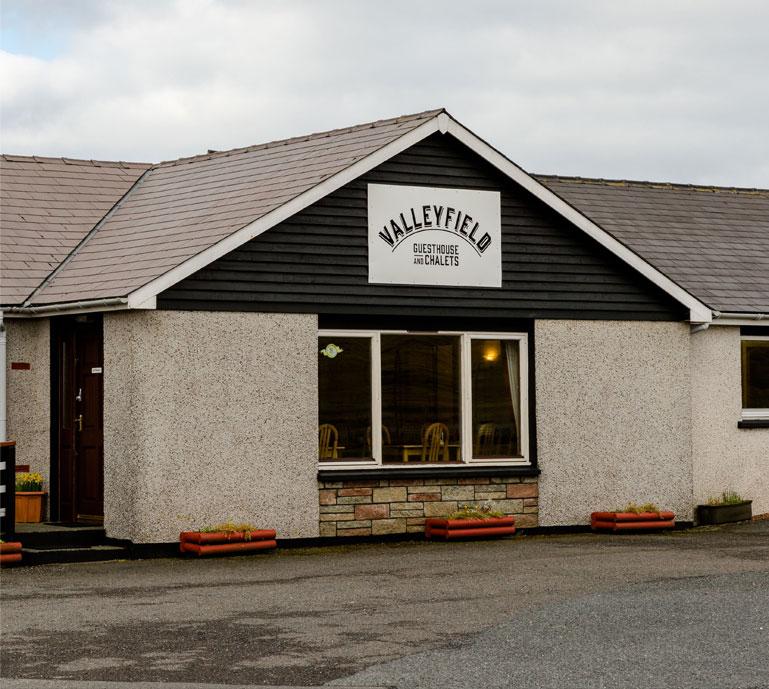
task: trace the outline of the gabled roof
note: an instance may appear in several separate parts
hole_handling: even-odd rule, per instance
[[[537,179],[710,307],[722,312],[769,313],[769,190],[714,187],[534,175]]]
[[[99,187],[101,199],[88,197],[95,185],[86,179],[68,185],[97,208],[43,268],[25,274],[25,282],[13,292],[11,303],[45,309],[48,305],[117,298],[132,307],[152,307],[155,295],[400,152],[436,132],[452,135],[567,219],[688,308],[692,321],[710,322],[711,308],[769,312],[769,299],[756,275],[766,266],[766,191],[727,190],[687,191],[698,196],[686,197],[678,186],[531,176],[440,109],[323,133],[152,165],[73,161],[82,167],[124,170],[123,186]],[[55,235],[57,230],[45,215],[38,226],[39,239]],[[687,262],[692,246],[691,232],[698,232],[696,260],[692,268]],[[25,201],[25,182],[13,181],[17,203]],[[719,271],[728,263],[731,286],[719,292],[723,276]],[[737,251],[747,235],[755,250]],[[701,203],[708,193],[722,201]],[[722,257],[718,267],[710,261],[715,252]],[[57,159],[62,166],[74,163]]]
[[[6,155],[1,155],[0,163],[0,304],[21,303],[69,254],[113,205],[120,199],[148,166],[147,164]]]

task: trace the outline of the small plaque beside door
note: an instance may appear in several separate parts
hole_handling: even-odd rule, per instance
[[[103,372],[103,368],[101,367],[92,367],[91,369],[91,373],[94,374],[102,374]]]

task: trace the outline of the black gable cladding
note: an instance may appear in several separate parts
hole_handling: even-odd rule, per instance
[[[158,298],[158,308],[184,310],[221,310],[363,315],[445,317],[685,320],[689,312],[672,298],[455,139],[447,135],[434,134],[163,292]],[[367,182],[501,191],[503,284],[501,288],[436,287],[368,284]]]

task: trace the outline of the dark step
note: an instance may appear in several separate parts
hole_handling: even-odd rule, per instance
[[[38,530],[18,529],[15,534],[15,540],[21,541],[23,545],[32,548],[65,547],[87,547],[104,544],[106,538],[105,531],[102,527],[75,527],[69,528],[59,527],[54,529],[42,529]]]
[[[112,545],[96,545],[88,547],[44,547],[40,548],[28,547],[24,544],[22,551],[22,564],[31,565],[103,561],[130,558],[129,550],[125,547]]]

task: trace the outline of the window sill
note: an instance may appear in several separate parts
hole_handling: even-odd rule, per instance
[[[737,426],[741,429],[769,428],[769,418],[763,419],[753,418],[755,419],[743,419],[738,422]]]
[[[323,469],[318,469],[318,479],[324,481],[376,479],[433,478],[438,477],[465,477],[469,478],[491,476],[513,476],[530,477],[539,475],[540,471],[537,467],[529,466],[490,466],[463,464],[464,465],[409,468],[403,468],[398,466],[377,468]]]

